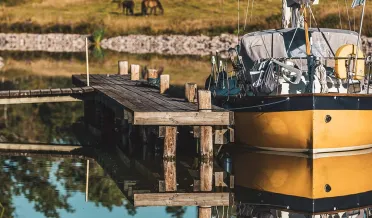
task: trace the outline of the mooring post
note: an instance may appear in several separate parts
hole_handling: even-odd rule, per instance
[[[163,94],[169,89],[170,85],[169,86],[170,80],[170,76],[168,75],[161,75],[160,78],[160,94]]]
[[[129,68],[128,70],[129,64],[128,66],[128,61],[119,61],[118,64],[118,74],[121,75],[128,75],[128,72]]]
[[[198,218],[211,218],[212,212],[212,208],[210,207],[199,207],[198,212]]]
[[[201,150],[201,153],[202,159],[213,159],[213,139],[212,126],[201,126],[200,129]],[[199,111],[202,112],[211,112],[212,107],[211,100],[211,92],[206,90],[199,90],[198,93],[198,101]]]
[[[163,159],[164,161],[164,172],[165,186],[165,190],[166,192],[171,191],[176,191],[177,189],[176,172],[176,161],[175,163],[176,155],[176,151],[177,131],[177,127],[173,126],[167,126],[165,130],[164,147]]]
[[[139,80],[140,78],[140,74],[139,76],[140,70],[140,66],[138,65],[132,64],[131,67],[131,80]]]
[[[197,84],[195,83],[186,83],[185,86],[185,99],[189,102],[196,102],[197,98],[196,99],[197,91]]]
[[[90,78],[89,71],[89,56],[88,58],[89,54],[89,48],[88,50],[89,45],[88,41],[88,37],[86,37],[86,43],[85,41],[86,47],[86,65],[87,81],[87,86],[90,86],[90,82],[89,78],[90,80],[89,76]]]
[[[200,126],[200,141],[201,153],[200,176],[200,191],[212,191],[213,169],[213,137],[212,126]],[[211,112],[212,107],[211,100],[211,92],[206,90],[198,90],[198,100],[199,112]],[[211,207],[199,207],[198,212],[200,218],[211,218]]]

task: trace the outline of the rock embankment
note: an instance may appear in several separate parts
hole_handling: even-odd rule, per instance
[[[101,45],[104,49],[114,50],[119,52],[134,53],[140,54],[145,53],[152,53],[172,55],[207,55],[218,50],[224,50],[236,45],[238,40],[236,35],[223,34],[222,35],[213,37],[202,36],[166,35],[156,36],[138,35],[120,36],[102,40]]]
[[[101,44],[102,48],[120,52],[140,54],[151,53],[171,55],[208,55],[218,50],[224,50],[236,45],[238,40],[236,35],[226,34],[221,34],[223,35],[212,37],[207,36],[163,35],[156,36],[140,35],[119,36],[102,40]],[[85,51],[85,39],[88,35],[70,34],[8,34],[0,33],[0,51],[37,51],[60,52],[81,52]],[[363,50],[369,55],[372,53],[372,38],[362,37]]]
[[[8,34],[0,33],[0,50],[7,51],[37,51],[60,52],[79,52],[84,51],[85,47],[85,39],[88,35],[70,34]]]

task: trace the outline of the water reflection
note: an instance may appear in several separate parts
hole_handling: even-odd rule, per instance
[[[236,182],[235,193],[237,201],[258,205],[262,205],[271,206],[275,208],[310,213],[323,213],[331,211],[348,210],[368,206],[372,204],[372,180],[369,179],[369,174],[372,168],[372,149],[357,151],[315,154],[310,156],[302,153],[293,153],[262,151],[253,152],[251,151],[240,151],[233,154],[233,163]]]
[[[196,211],[191,208],[179,207],[162,207],[149,209],[147,208],[134,208],[125,197],[117,186],[116,182],[110,178],[100,165],[91,159],[89,162],[89,177],[88,202],[85,202],[86,186],[86,160],[81,158],[65,158],[10,156],[0,156],[0,164],[1,162],[0,175],[1,184],[0,195],[0,201],[5,209],[3,217],[53,217],[57,218],[62,217],[127,217],[131,216],[142,217],[150,217],[154,216],[165,217],[193,217]]]

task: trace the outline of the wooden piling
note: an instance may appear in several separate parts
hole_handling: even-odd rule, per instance
[[[213,183],[212,184],[213,176],[213,163],[210,159],[209,161],[202,161],[200,167],[200,190],[205,192],[212,191],[212,187]]]
[[[176,147],[177,131],[177,127],[173,126],[174,127],[168,126],[166,128],[164,142],[164,151],[163,158],[166,159],[174,159],[176,155]]]
[[[137,65],[132,64],[131,67],[131,80],[139,80],[140,78],[140,73],[139,75],[140,71],[140,67],[141,66]]]
[[[128,68],[129,64],[128,66],[128,61],[119,61],[118,64],[118,74],[121,75],[128,75],[128,70],[129,70]]]
[[[212,208],[210,207],[199,207],[198,210],[198,218],[211,218],[212,210]]]
[[[201,126],[200,129],[200,139],[201,153],[202,159],[212,159],[213,157],[213,132],[212,126]],[[211,92],[206,90],[199,90],[198,93],[198,101],[199,111],[204,112],[211,112],[212,107],[211,100]]]
[[[164,160],[163,164],[164,166],[164,171],[165,187],[165,191],[168,192],[172,192],[177,191],[176,168],[176,163],[173,159],[172,161]]]
[[[170,80],[170,76],[168,75],[161,75],[160,78],[160,94],[163,94],[169,89],[170,85],[169,86]]]
[[[197,98],[196,100],[197,90],[197,84],[195,83],[186,83],[185,86],[185,99],[189,102],[196,102]]]

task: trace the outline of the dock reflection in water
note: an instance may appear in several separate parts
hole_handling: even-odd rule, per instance
[[[333,213],[337,211],[350,210],[365,207],[372,205],[372,181],[370,175],[372,168],[372,149],[347,152],[329,153],[315,154],[310,156],[300,153],[270,152],[272,151],[244,151],[234,152],[233,159],[233,168],[235,175],[235,191],[236,201],[246,203],[260,207],[266,206],[278,209],[301,212],[310,214],[313,213],[320,214]]]
[[[70,157],[70,155],[63,157],[51,157],[57,155],[32,155],[22,156],[22,154],[13,154],[10,156],[3,153],[0,157],[0,179],[1,183],[0,194],[0,214],[3,218],[18,217],[117,217],[195,217],[196,211],[193,207],[169,207],[135,208],[126,198],[118,187],[118,183],[122,185],[124,183],[113,180],[108,174],[98,163],[91,158],[82,158],[82,156]],[[87,163],[89,163],[89,170],[87,173]]]

